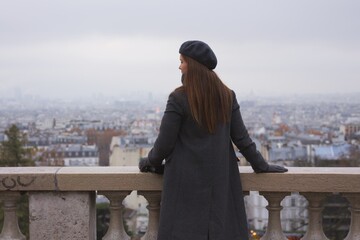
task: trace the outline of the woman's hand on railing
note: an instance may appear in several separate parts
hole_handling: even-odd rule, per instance
[[[276,165],[271,165],[269,164],[267,168],[264,170],[258,171],[255,173],[283,173],[288,171],[288,169],[282,166]]]
[[[159,174],[163,174],[164,172],[164,164],[163,164],[159,166],[152,166],[148,159],[149,158],[141,158],[139,162],[139,170],[142,172],[149,172]]]

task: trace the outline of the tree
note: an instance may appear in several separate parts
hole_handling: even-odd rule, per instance
[[[7,136],[7,140],[2,143],[0,147],[0,166],[10,167],[23,166],[33,166],[34,162],[31,158],[31,150],[24,148],[26,141],[26,135],[20,132],[19,128],[14,124],[10,128],[5,131],[5,135]]]
[[[34,162],[31,157],[31,149],[25,149],[26,135],[22,133],[14,123],[10,128],[5,131],[5,135],[7,136],[7,140],[0,144],[0,166],[5,167],[33,166]],[[18,207],[17,214],[19,218],[19,223],[22,233],[28,236],[29,221],[28,204],[28,198],[26,194],[23,194],[20,199],[18,203]],[[0,205],[0,227],[3,223],[3,209]]]

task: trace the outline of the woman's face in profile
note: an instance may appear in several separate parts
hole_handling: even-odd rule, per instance
[[[187,71],[187,63],[184,59],[182,55],[180,55],[180,64],[179,69],[180,69],[182,74],[185,74]]]

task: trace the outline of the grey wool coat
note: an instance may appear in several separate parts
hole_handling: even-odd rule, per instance
[[[165,169],[163,177],[163,188],[160,215],[160,222],[158,234],[158,240],[248,240],[247,222],[237,160],[232,142],[234,143],[247,160],[251,162],[253,168],[264,168],[267,164],[256,150],[255,145],[249,136],[243,122],[236,97],[233,92],[233,101],[231,122],[227,124],[219,125],[215,133],[210,134],[200,127],[192,118],[186,96],[183,90],[179,88],[170,94],[161,124],[159,134],[153,148],[148,155],[149,162],[154,166],[159,166],[165,158]]]

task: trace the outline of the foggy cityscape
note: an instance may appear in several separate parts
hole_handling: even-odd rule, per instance
[[[51,99],[23,96],[19,94],[11,98],[0,98],[0,140],[4,141],[5,137],[4,132],[13,124],[17,125],[27,136],[29,146],[40,147],[36,145],[40,140],[43,148],[64,143],[70,144],[93,145],[98,148],[89,135],[89,130],[94,130],[99,132],[114,131],[111,137],[122,136],[136,136],[148,139],[156,138],[161,119],[166,103],[167,96],[149,93],[137,95],[133,94],[131,98],[119,97],[118,99],[104,96],[97,96],[93,98],[73,100],[57,99]],[[259,149],[265,146],[277,145],[279,148],[292,145],[305,148],[307,140],[320,146],[328,146],[330,151],[334,151],[331,147],[344,145],[344,149],[332,158],[341,158],[348,157],[353,154],[353,150],[359,148],[360,100],[360,94],[353,94],[342,94],[304,95],[277,97],[263,97],[250,94],[244,96],[238,95],[242,116],[250,134],[257,141]],[[109,159],[104,159],[100,156],[99,165],[109,165]],[[108,139],[105,156],[109,157],[110,151],[110,139]],[[152,140],[146,140],[147,148],[151,148]],[[294,159],[267,159],[272,161],[283,160],[298,160]],[[62,141],[57,140],[60,135],[67,139]],[[304,159],[308,157],[304,155],[296,158]],[[86,161],[79,165],[87,165]],[[72,142],[77,137],[78,141]],[[143,144],[137,147],[142,148]],[[352,130],[348,130],[350,125]]]

